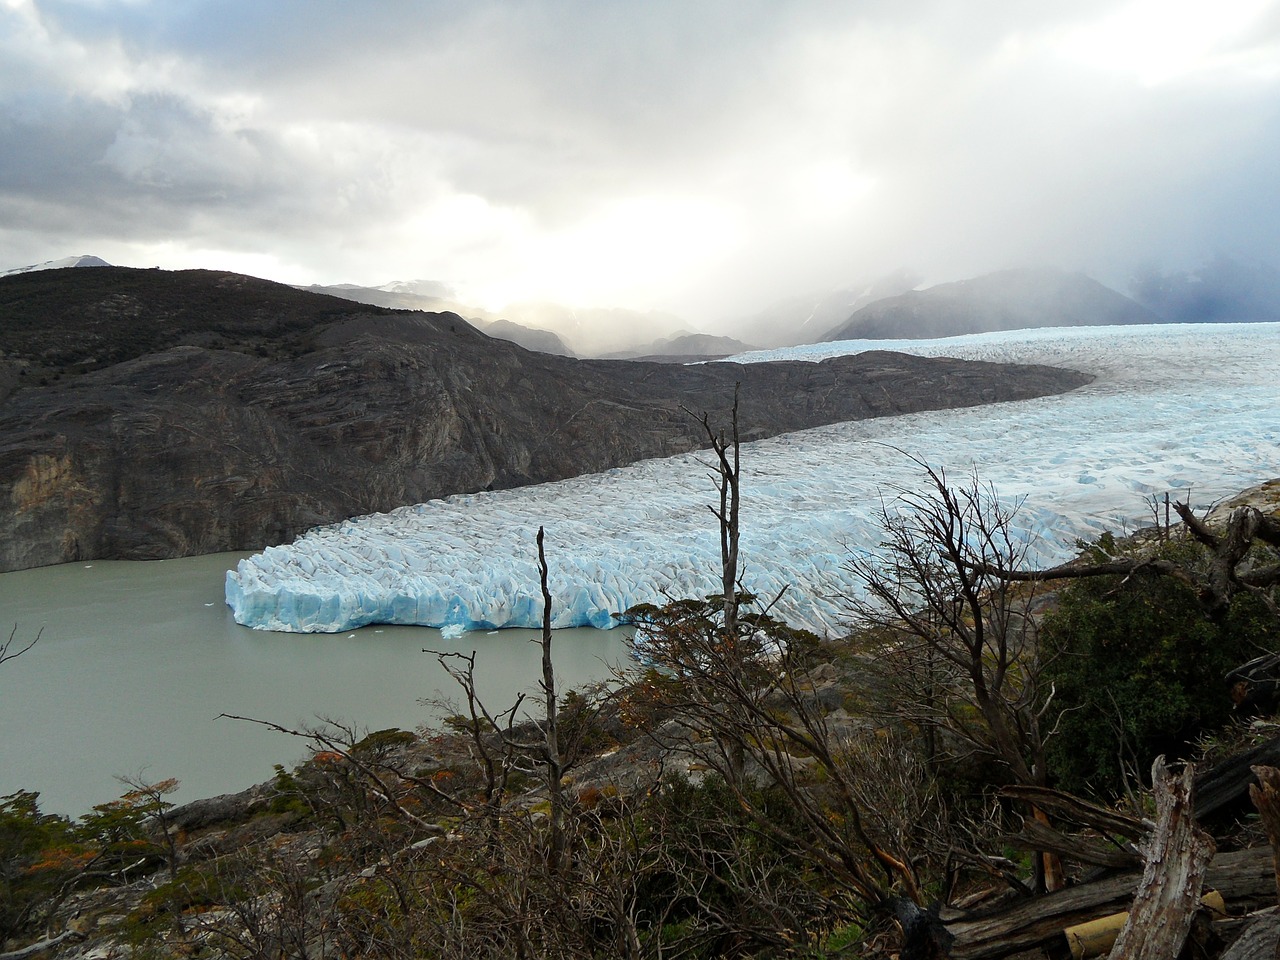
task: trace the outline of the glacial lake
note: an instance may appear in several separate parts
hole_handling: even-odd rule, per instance
[[[425,648],[476,654],[479,690],[489,704],[508,706],[519,691],[534,693],[541,672],[537,630],[471,633],[447,642],[436,629],[374,626],[335,635],[303,635],[260,632],[236,625],[223,598],[225,572],[247,553],[160,561],[95,561],[0,574],[0,630],[18,629],[11,652],[41,633],[34,648],[0,666],[0,796],[22,789],[40,791],[42,810],[77,816],[125,791],[116,777],[177,778],[182,786],[171,799],[181,802],[237,790],[272,777],[274,764],[294,765],[307,755],[304,742],[254,724],[219,717],[222,713],[248,716],[292,727],[330,718],[369,731],[396,726],[409,730],[438,718],[441,709],[424,701],[455,696],[456,687]],[[558,630],[552,647],[561,691],[601,678],[626,656],[624,631]]]

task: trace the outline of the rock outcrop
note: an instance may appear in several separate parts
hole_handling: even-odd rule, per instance
[[[569,359],[532,352],[486,337],[455,315],[400,312],[358,305],[228,273],[99,269],[22,274],[0,281],[0,571],[92,558],[163,558],[266,546],[288,540],[317,524],[457,493],[555,480],[685,451],[704,441],[687,409],[722,418],[740,381],[744,440],[850,419],[1024,398],[1069,390],[1090,380],[1086,375],[1049,367],[1015,367],[874,353],[813,363],[675,365]]]

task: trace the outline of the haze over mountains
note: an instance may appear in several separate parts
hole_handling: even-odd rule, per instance
[[[1150,267],[1131,279],[1129,297],[1081,273],[1041,267],[1009,269],[962,280],[923,286],[917,274],[903,269],[867,283],[777,302],[714,333],[698,330],[696,324],[675,315],[605,307],[585,308],[548,303],[522,303],[491,311],[462,302],[448,283],[428,280],[396,281],[373,287],[354,284],[314,285],[297,288],[388,309],[455,313],[489,336],[552,355],[675,362],[720,358],[756,349],[847,339],[935,338],[1004,330],[1091,325],[1280,320],[1280,271],[1270,265],[1220,255],[1195,271],[1168,271]],[[10,270],[0,276],[55,268],[109,265],[98,257],[78,256]]]
[[[1035,328],[1154,323],[1161,318],[1132,300],[1079,273],[1066,273],[1048,269],[1017,269],[911,291],[875,301],[855,311],[846,322],[824,334],[823,341],[859,339],[929,339],[964,334]]]

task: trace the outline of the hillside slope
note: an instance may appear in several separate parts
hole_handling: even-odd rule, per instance
[[[1038,396],[1068,390],[1089,381],[1083,374],[1046,367],[1015,367],[875,353],[814,363],[676,365],[570,359],[535,353],[486,337],[453,314],[406,313],[366,306],[233,274],[100,268],[23,274],[0,279],[0,571],[91,558],[157,558],[254,548],[291,539],[313,525],[457,493],[550,481],[689,450],[704,440],[683,407],[722,418],[740,381],[745,439],[845,420]]]

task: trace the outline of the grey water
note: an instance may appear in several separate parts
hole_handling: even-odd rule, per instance
[[[42,810],[78,816],[126,791],[118,778],[178,779],[177,803],[237,790],[272,777],[275,763],[291,766],[307,756],[305,742],[261,725],[220,716],[231,713],[294,728],[328,718],[368,732],[393,726],[410,729],[439,720],[443,709],[435,700],[456,697],[457,688],[427,649],[476,654],[479,693],[490,705],[509,706],[520,692],[535,693],[540,673],[539,633],[527,630],[472,633],[450,642],[430,628],[374,626],[336,635],[304,635],[261,632],[236,625],[223,599],[224,574],[245,554],[223,554],[167,561],[94,561],[0,574],[0,643],[17,628],[10,653],[38,635],[34,648],[0,665],[0,797],[21,789],[40,791]],[[566,690],[600,679],[627,658],[623,631],[558,630],[552,643],[559,689]]]

